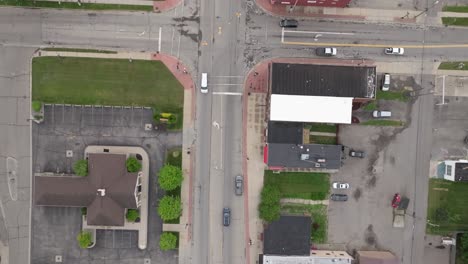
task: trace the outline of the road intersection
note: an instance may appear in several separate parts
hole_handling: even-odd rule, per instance
[[[14,115],[14,122],[1,122],[2,135],[0,148],[2,159],[12,156],[20,160],[21,179],[26,183],[30,180],[30,143],[28,105],[25,101],[30,100],[29,85],[29,59],[37,48],[52,46],[109,49],[138,52],[160,52],[177,57],[188,65],[194,79],[198,80],[202,72],[208,72],[210,95],[196,95],[195,146],[195,168],[191,263],[250,263],[248,224],[244,201],[249,198],[234,196],[234,176],[242,173],[243,162],[242,133],[243,122],[242,115],[244,77],[251,67],[267,58],[278,57],[310,57],[315,46],[339,46],[338,59],[370,59],[377,63],[396,62],[408,65],[416,75],[426,91],[430,93],[434,62],[467,59],[468,37],[465,29],[410,24],[327,22],[312,20],[301,21],[301,31],[283,30],[278,27],[278,19],[256,12],[253,2],[202,0],[198,3],[186,1],[173,11],[159,14],[134,12],[98,12],[62,10],[38,10],[11,8],[0,8],[0,59],[1,87],[7,87],[1,95],[0,104],[4,106],[1,120],[9,120]],[[423,204],[428,191],[423,187],[427,173],[428,163],[426,145],[431,143],[429,134],[432,104],[432,96],[422,96],[417,103],[415,152],[416,158],[414,168],[417,181],[414,186],[416,202]],[[417,263],[421,256],[425,222],[415,222],[413,236],[407,237],[411,254],[405,255],[403,263]],[[28,245],[23,243],[15,247],[14,241],[10,239],[10,263],[26,263],[22,258]],[[383,47],[396,46],[408,48],[407,56],[397,58],[383,55]],[[5,209],[4,218],[11,214],[17,217],[27,215],[28,203]],[[228,228],[222,226],[221,212],[223,207],[230,207],[232,211],[232,225]],[[417,216],[422,217],[426,214],[425,206],[415,206]],[[19,142],[14,147],[8,142]],[[28,223],[22,223],[17,227],[24,226]]]

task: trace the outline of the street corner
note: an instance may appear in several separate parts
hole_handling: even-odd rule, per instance
[[[184,90],[189,90],[194,89],[195,85],[192,77],[190,68],[178,59],[172,56],[162,53],[159,52],[151,54],[151,60],[161,61],[171,72],[181,84],[184,88]]]
[[[271,61],[269,59],[268,61],[264,61],[254,66],[248,74],[246,80],[246,90],[249,94],[252,93],[267,93],[268,89],[268,66]]]
[[[164,0],[162,1],[153,1],[153,12],[157,13],[164,12],[168,11],[178,6],[182,1],[183,0]]]

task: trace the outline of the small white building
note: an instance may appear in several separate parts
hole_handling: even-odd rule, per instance
[[[445,162],[444,160],[445,167],[444,178],[445,180],[454,181],[461,181],[468,182],[468,160],[446,160]]]

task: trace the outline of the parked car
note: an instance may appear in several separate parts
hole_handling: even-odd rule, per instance
[[[404,48],[390,47],[391,48],[386,48],[385,50],[385,54],[390,55],[403,55],[404,53]]]
[[[243,194],[243,176],[241,175],[237,175],[235,178],[235,194],[239,196]]]
[[[363,151],[355,150],[351,149],[349,152],[349,156],[353,157],[364,158],[365,158],[365,152]]]
[[[348,200],[348,196],[345,194],[332,194],[330,197],[331,200],[334,201],[346,201]]]
[[[223,209],[223,225],[225,226],[229,226],[230,224],[231,212],[230,208],[226,207],[224,208]]]
[[[350,187],[351,186],[347,183],[339,182],[333,182],[332,186],[334,190],[335,189],[349,189]]]
[[[390,74],[386,73],[385,72],[384,77],[382,83],[382,91],[388,91],[390,88]]]
[[[391,111],[382,111],[377,110],[373,111],[373,117],[376,118],[387,118],[391,117]]]
[[[316,48],[316,55],[319,56],[329,57],[332,56],[336,56],[337,52],[337,50],[336,48],[328,47],[318,47],[320,48]]]
[[[282,19],[279,24],[281,28],[282,27],[290,28],[294,28],[298,27],[298,21],[294,19]]]
[[[392,206],[393,208],[397,208],[399,205],[401,201],[401,195],[398,193],[397,192],[394,196],[394,198],[392,200]]]

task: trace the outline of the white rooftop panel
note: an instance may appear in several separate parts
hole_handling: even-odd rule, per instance
[[[350,124],[352,115],[352,104],[353,98],[349,97],[337,97],[315,96],[305,96],[289,95],[271,94],[270,111],[270,120],[275,121],[306,122],[327,123]]]

